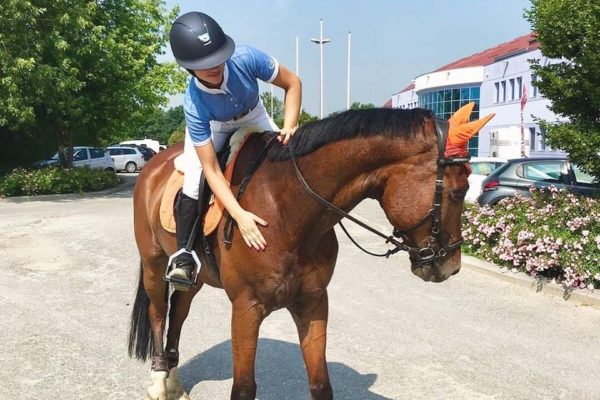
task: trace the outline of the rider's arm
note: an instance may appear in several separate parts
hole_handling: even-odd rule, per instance
[[[286,67],[282,65],[279,65],[279,71],[276,77],[272,82],[275,85],[285,90],[284,105],[284,125],[281,134],[283,137],[283,144],[287,144],[290,136],[293,134],[298,124],[301,104],[302,86],[300,79]]]
[[[256,223],[266,226],[266,222],[257,216],[243,209],[239,204],[232,192],[227,181],[222,172],[212,142],[205,145],[195,147],[198,156],[200,160],[208,183],[211,189],[217,198],[236,221],[246,243],[249,247],[253,247],[257,250],[265,248],[266,242]]]

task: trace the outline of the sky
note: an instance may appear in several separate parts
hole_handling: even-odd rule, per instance
[[[324,25],[323,37],[332,40],[323,47],[324,86],[323,95],[324,117],[332,112],[346,109],[348,32],[351,31],[351,77],[350,100],[382,106],[393,94],[402,90],[416,77],[454,61],[526,34],[532,29],[523,16],[525,9],[530,8],[530,0],[345,0],[214,0],[209,2],[194,0],[165,0],[168,10],[178,6],[180,14],[192,11],[201,11],[213,17],[236,43],[253,46],[269,54],[295,73],[296,65],[296,37],[299,36],[299,75],[303,84],[303,109],[314,115],[319,115],[320,59],[319,46],[309,40],[319,37],[321,17]],[[160,60],[175,60],[168,47]],[[273,94],[283,100],[283,90],[274,87]],[[182,95],[172,99],[171,105],[182,104]],[[270,90],[269,84],[260,83],[261,92]]]

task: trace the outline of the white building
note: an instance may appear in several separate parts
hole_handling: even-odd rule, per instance
[[[469,152],[475,156],[494,156],[504,158],[515,158],[521,156],[521,101],[524,87],[528,95],[523,114],[524,142],[523,150],[527,156],[561,156],[565,154],[551,149],[545,144],[545,136],[535,119],[554,121],[559,118],[548,109],[550,101],[542,97],[533,83],[535,79],[532,74],[528,60],[537,59],[544,63],[549,61],[542,56],[534,34],[530,33],[495,47],[456,61],[442,67],[435,71],[418,76],[411,84],[388,100],[385,106],[396,108],[411,108],[418,107],[430,109],[439,117],[447,118],[461,106],[471,101],[476,104],[472,119],[492,113],[497,115],[469,143]]]

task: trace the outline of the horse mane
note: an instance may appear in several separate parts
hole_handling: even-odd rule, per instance
[[[369,137],[379,135],[390,137],[410,138],[415,136],[416,131],[429,119],[435,117],[431,111],[419,108],[413,109],[371,108],[373,109],[349,110],[322,120],[310,122],[298,128],[295,134],[290,141],[294,150],[294,156],[299,157],[311,153],[327,144],[346,139],[350,139],[358,137]],[[271,161],[282,161],[290,159],[289,150],[285,145],[273,152]]]

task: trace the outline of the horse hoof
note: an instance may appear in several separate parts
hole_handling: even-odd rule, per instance
[[[173,367],[169,372],[169,376],[167,380],[168,396],[168,400],[190,400],[189,396],[184,390],[181,384],[179,379],[177,367]]]
[[[146,400],[168,400],[167,393],[167,372],[163,371],[157,371],[159,372],[152,371],[151,373],[152,385],[148,389]]]

